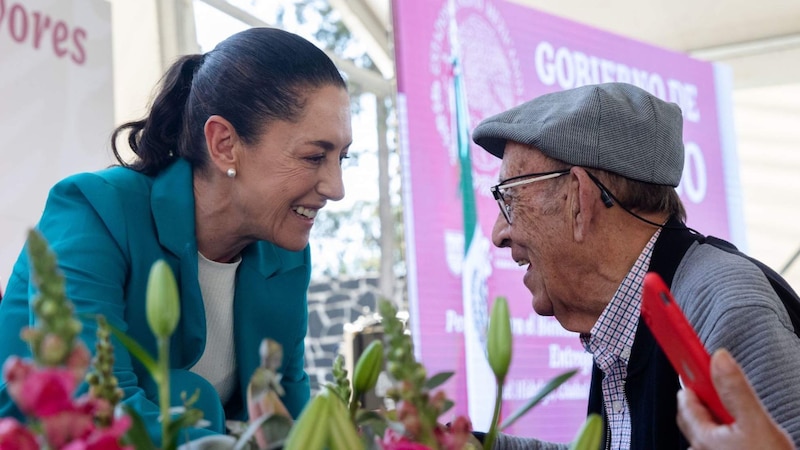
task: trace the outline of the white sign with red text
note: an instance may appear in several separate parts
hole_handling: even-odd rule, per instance
[[[103,0],[0,0],[0,134],[2,141],[0,153],[0,290],[4,291],[14,263],[23,245],[27,229],[35,225],[41,213],[49,189],[57,181],[72,173],[97,170],[109,165],[112,160],[108,141],[114,125],[112,81],[111,4]]]

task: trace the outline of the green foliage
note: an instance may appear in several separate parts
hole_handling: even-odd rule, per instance
[[[284,446],[284,450],[321,450],[325,444],[329,428],[327,419],[329,398],[323,394],[325,390],[321,393],[313,397],[305,407],[290,431]]]
[[[352,34],[341,19],[339,13],[331,6],[327,0],[294,0],[291,7],[294,21],[311,29],[314,39],[326,50],[352,62],[355,66],[378,72],[377,68],[365,51],[354,50],[357,46],[353,45],[355,40]],[[278,24],[285,24],[286,7],[281,7],[278,16]],[[352,85],[354,97],[359,95],[364,91]]]
[[[108,413],[112,413],[114,408],[122,399],[124,395],[123,391],[118,387],[117,379],[113,374],[114,357],[112,344],[110,338],[111,334],[111,330],[104,316],[100,315],[97,318],[98,329],[96,333],[97,339],[95,347],[95,355],[92,361],[92,366],[90,372],[86,375],[86,380],[90,387],[90,392],[94,397],[106,400],[110,406]],[[112,421],[112,417],[104,415],[100,415],[96,419],[98,423],[104,426],[110,425]]]
[[[410,336],[406,334],[404,325],[397,317],[397,309],[389,300],[379,300],[378,309],[382,319],[388,373],[396,380],[409,382],[415,387],[422,387],[426,382],[427,373],[424,367],[416,361],[413,352],[413,343]],[[393,400],[398,401],[402,398],[402,393],[392,389],[388,394]]]
[[[327,384],[326,387],[334,393],[344,402],[348,402],[351,397],[351,389],[348,377],[348,372],[345,368],[345,360],[343,355],[339,354],[334,361],[332,372],[334,383]]]
[[[596,450],[601,448],[603,429],[603,418],[598,414],[592,413],[587,418],[578,433],[575,440],[570,445],[569,450]]]
[[[426,385],[425,383],[425,388],[431,390],[436,388],[443,384],[453,376],[455,372],[442,372],[437,374],[436,374],[427,380]]]
[[[342,357],[337,358],[334,368],[335,382],[312,399],[294,425],[274,408],[267,408],[264,415],[252,421],[237,441],[236,450],[251,446],[254,435],[260,430],[271,448],[299,449],[364,450],[366,441],[374,449],[375,437],[382,436],[388,427],[416,442],[434,449],[439,448],[435,435],[439,417],[453,405],[441,391],[432,396],[431,391],[445,383],[453,374],[441,373],[428,378],[426,370],[414,357],[413,343],[391,302],[382,299],[378,304],[384,331],[384,342],[374,341],[367,348],[356,363],[351,391]],[[154,264],[148,284],[146,304],[149,325],[157,337],[158,354],[155,358],[130,337],[98,317],[96,353],[92,371],[87,377],[92,395],[108,400],[113,405],[123,397],[113,374],[112,334],[148,370],[158,386],[162,428],[162,450],[176,449],[181,431],[202,420],[202,412],[192,406],[198,401],[198,391],[188,398],[184,392],[182,413],[174,417],[170,414],[169,365],[169,340],[177,323],[180,310],[176,282],[169,266],[161,260]],[[27,329],[23,332],[42,364],[64,363],[64,352],[70,353],[81,327],[65,294],[64,279],[58,272],[55,257],[39,233],[32,231],[29,236],[29,249],[34,270],[34,280],[39,292],[33,305],[40,327]],[[484,447],[491,450],[497,428],[503,383],[511,361],[512,336],[507,301],[501,297],[494,302],[488,333],[488,358],[497,380],[495,414]],[[273,395],[280,390],[278,369],[283,351],[277,343],[265,340],[260,347],[262,365],[253,376],[248,387],[248,397]],[[385,359],[387,371],[396,384],[386,393],[399,406],[397,411],[381,412],[359,410],[358,398],[375,387]],[[590,414],[570,448],[574,450],[597,449],[602,438],[603,422],[600,416]],[[122,409],[132,418],[132,425],[125,436],[126,443],[140,450],[157,450],[140,416],[126,404]],[[555,377],[529,401],[502,424],[501,429],[510,425],[575,374],[574,370]],[[351,412],[345,407],[349,399]]]
[[[306,407],[289,433],[284,446],[284,450],[321,450],[325,448],[332,450],[364,450],[364,444],[361,440],[354,425],[350,419],[345,405],[338,396],[326,389],[314,397]]]
[[[540,391],[500,425],[498,425],[505,378],[512,359],[512,335],[510,323],[510,313],[506,297],[497,297],[493,305],[489,324],[487,348],[489,363],[495,375],[497,388],[495,406],[492,422],[485,439],[484,450],[491,450],[498,431],[508,427],[525,414],[547,396],[575,374],[578,370],[572,370],[557,376],[540,389]],[[592,436],[592,429],[585,431],[586,436]],[[589,439],[580,434],[581,439]]]
[[[72,304],[66,297],[64,277],[58,269],[55,256],[44,237],[36,230],[30,230],[28,234],[27,246],[33,270],[33,282],[38,293],[33,300],[33,310],[38,320],[37,327],[23,330],[23,338],[30,344],[33,357],[37,364],[47,367],[64,366],[72,352],[83,325],[74,317]]]
[[[232,450],[241,450],[245,448],[254,447],[258,448],[258,444],[255,441],[255,435],[259,430],[264,434],[265,440],[269,443],[265,450],[282,449],[286,439],[291,430],[293,424],[291,419],[279,414],[273,414],[269,415],[264,415],[251,421],[242,434],[238,436],[236,444]]]
[[[512,339],[509,308],[505,297],[498,297],[494,301],[490,318],[487,335],[487,358],[496,380],[496,394],[492,422],[485,438],[485,450],[491,450],[497,434],[499,417],[502,404],[504,382],[510,365],[512,353]]]
[[[139,450],[158,450],[152,439],[149,435],[145,424],[137,412],[128,405],[123,404],[122,409],[132,420],[132,424],[128,431],[125,435],[124,440],[136,449]]]
[[[561,374],[552,379],[544,386],[530,399],[521,407],[509,416],[500,426],[500,430],[503,430],[510,426],[525,414],[531,409],[538,404],[548,395],[577,373],[577,369],[575,369]]]
[[[160,417],[162,432],[162,450],[171,450],[176,449],[181,430],[197,423],[202,417],[202,411],[191,407],[198,397],[196,393],[188,400],[184,397],[184,407],[182,413],[174,417],[170,412],[170,400],[171,396],[169,374],[169,340],[177,324],[180,309],[176,282],[171,269],[162,259],[153,263],[148,281],[146,297],[146,308],[148,323],[156,338],[158,350],[156,358],[152,357],[142,346],[119,329],[109,325],[111,332],[135,358],[142,363],[158,386],[159,396]],[[131,438],[143,441],[147,438],[137,435],[143,432],[134,419],[134,428],[127,433]]]
[[[156,359],[151,356],[141,345],[122,331],[112,325],[109,324],[110,329],[115,338],[120,341],[129,353],[135,358],[144,366],[154,379],[157,382],[159,382],[160,374],[158,370]]]
[[[407,432],[413,434],[414,440],[433,449],[439,448],[434,433],[438,423],[438,418],[445,411],[448,404],[443,393],[432,398],[426,386],[429,382],[426,370],[423,365],[416,361],[413,350],[413,344],[410,335],[406,334],[404,325],[397,317],[397,310],[391,302],[386,300],[380,300],[378,306],[384,330],[385,353],[387,370],[397,384],[387,391],[387,396],[399,404],[404,403],[397,420],[404,421],[402,414],[406,414],[413,422],[413,427],[409,427],[409,422],[404,422]]]

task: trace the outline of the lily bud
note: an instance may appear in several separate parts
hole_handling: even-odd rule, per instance
[[[489,324],[487,340],[487,346],[488,360],[497,380],[501,382],[505,379],[510,365],[512,353],[512,337],[508,305],[505,297],[498,297],[493,304]]]
[[[146,312],[148,324],[155,335],[160,338],[167,338],[175,331],[180,315],[177,284],[170,266],[162,260],[158,260],[153,264],[149,275],[146,296]]]
[[[365,447],[360,438],[357,430],[350,418],[344,403],[333,393],[329,390],[326,390],[320,394],[328,397],[328,416],[324,420],[329,420],[329,426],[327,443],[327,447],[331,450],[364,450]]]
[[[383,345],[381,341],[377,340],[371,342],[359,358],[354,369],[353,380],[353,385],[355,393],[362,394],[373,388],[376,384],[383,364]]]
[[[339,401],[321,393],[311,399],[305,407],[290,431],[283,446],[284,450],[322,450],[327,442],[329,433],[330,400]]]

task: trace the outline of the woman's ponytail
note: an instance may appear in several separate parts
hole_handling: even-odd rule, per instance
[[[181,57],[171,66],[162,79],[159,92],[152,104],[148,116],[143,119],[125,123],[116,128],[111,138],[112,150],[117,160],[124,166],[149,175],[156,174],[178,157],[178,148],[183,138],[186,103],[192,88],[192,82],[195,72],[203,64],[204,55],[196,54]],[[130,163],[124,159],[117,148],[117,138],[127,133],[127,143],[138,157]]]

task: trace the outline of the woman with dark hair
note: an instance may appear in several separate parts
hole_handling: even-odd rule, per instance
[[[344,194],[341,165],[352,141],[349,98],[343,77],[325,53],[301,37],[275,28],[253,28],[234,35],[206,54],[183,56],[168,71],[146,118],[121,125],[114,133],[111,144],[121,167],[71,176],[53,187],[37,227],[48,240],[65,275],[67,294],[80,316],[102,314],[154,355],[157,343],[146,322],[145,293],[150,267],[161,258],[171,266],[179,286],[181,319],[171,341],[171,377],[173,405],[181,405],[180,394],[201,391],[199,404],[211,426],[189,431],[192,438],[224,430],[224,419],[247,419],[246,387],[259,362],[259,346],[263,338],[272,338],[283,346],[282,374],[283,404],[296,417],[309,398],[308,378],[303,368],[307,315],[306,294],[310,276],[309,233],[318,211],[330,200],[340,200]],[[10,355],[30,355],[29,349],[19,336],[20,329],[31,324],[30,298],[33,290],[28,258],[24,250],[14,267],[0,309],[0,362]],[[153,435],[159,437],[157,390],[143,367],[120,345],[116,345],[114,373],[124,393],[124,401],[139,412]],[[0,416],[19,415],[4,386],[0,392]],[[96,341],[94,322],[85,320],[81,337],[91,349]],[[118,137],[125,137],[136,157],[130,163],[117,149]]]

